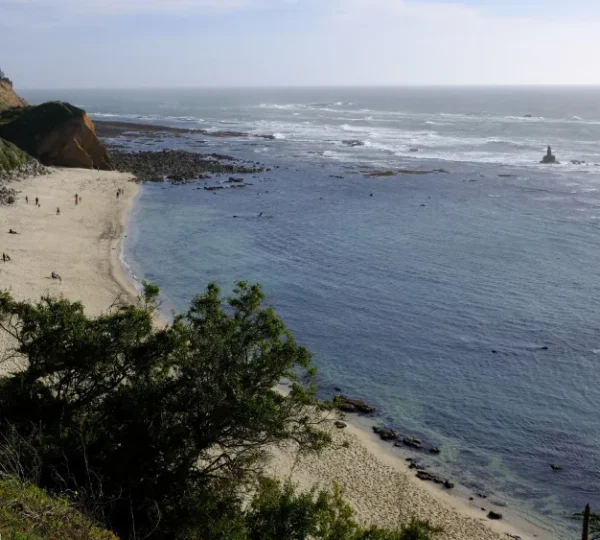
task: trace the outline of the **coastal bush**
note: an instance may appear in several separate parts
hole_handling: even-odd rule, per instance
[[[435,534],[442,530],[426,522],[413,520],[407,524],[391,530],[374,527],[363,528],[355,521],[353,510],[343,498],[339,487],[335,484],[332,491],[312,489],[308,492],[298,492],[290,481],[281,484],[279,481],[267,478],[262,480],[258,491],[246,516],[248,540],[278,540],[282,539],[303,540],[432,540]]]
[[[58,493],[71,492],[123,538],[142,537],[155,531],[153,538],[179,538],[181,532],[198,526],[216,508],[239,507],[242,488],[250,485],[260,470],[266,447],[293,439],[304,450],[317,450],[329,442],[314,416],[314,374],[309,353],[298,345],[271,307],[262,307],[264,296],[259,286],[239,282],[234,296],[224,304],[217,286],[211,284],[205,293],[194,299],[187,314],[177,317],[171,326],[155,331],[152,324],[157,288],[147,287],[144,302],[137,306],[116,306],[111,312],[95,319],[86,316],[82,305],[62,299],[44,298],[37,303],[17,302],[4,292],[0,297],[0,327],[18,344],[6,362],[22,356],[26,361],[24,369],[0,378],[0,435],[26,441],[21,458],[23,470],[33,470],[33,460],[39,460],[38,485]],[[278,393],[273,387],[284,377],[293,382],[289,394]]]
[[[153,325],[159,289],[148,283],[137,306],[116,304],[105,315],[88,318],[81,303],[46,297],[35,303],[15,301],[8,293],[0,293],[0,332],[5,332],[16,345],[4,355],[0,379],[0,470],[15,471],[21,479],[69,499],[71,504],[124,539],[227,540],[289,539],[356,540],[429,540],[436,529],[416,521],[394,531],[359,527],[339,491],[297,493],[291,485],[263,479],[264,461],[268,447],[294,441],[301,452],[321,450],[331,439],[320,429],[322,405],[315,400],[314,371],[308,351],[299,346],[271,307],[265,307],[261,286],[239,282],[232,297],[225,300],[214,283],[192,301],[189,311],[161,329]],[[289,393],[280,393],[274,388],[281,379],[291,380]]]

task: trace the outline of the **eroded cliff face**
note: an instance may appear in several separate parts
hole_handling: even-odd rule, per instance
[[[0,113],[0,136],[13,143],[33,156],[45,165],[105,169],[111,169],[110,160],[105,147],[97,138],[93,123],[85,111],[64,102],[49,102],[35,107],[28,106],[18,109],[8,109]]]
[[[37,148],[38,158],[41,162],[47,165],[103,169],[107,170],[111,169],[109,157],[103,144],[98,140],[93,123],[86,112],[82,116],[75,117],[54,128],[38,142]]]
[[[0,81],[0,110],[13,107],[23,107],[27,105],[27,102],[16,93],[10,83],[5,81]]]

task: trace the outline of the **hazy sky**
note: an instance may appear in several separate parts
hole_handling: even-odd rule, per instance
[[[224,86],[239,85],[396,85],[419,84],[600,84],[600,0],[153,0],[0,0],[0,66],[20,88]]]

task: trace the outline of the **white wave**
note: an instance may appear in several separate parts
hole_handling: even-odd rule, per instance
[[[282,139],[286,139],[286,135],[281,133],[274,133],[273,135],[275,139],[282,140]]]
[[[364,133],[366,130],[364,128],[352,126],[348,124],[343,124],[341,127],[342,130],[347,132],[351,132]]]

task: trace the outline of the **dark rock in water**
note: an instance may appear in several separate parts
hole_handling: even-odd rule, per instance
[[[444,483],[444,486],[448,489],[453,489],[455,486],[455,484],[448,480],[447,479]]]
[[[334,403],[341,411],[351,413],[360,413],[367,414],[375,412],[377,410],[375,408],[365,403],[364,401],[356,399],[351,399],[345,396],[341,395],[334,395]]]
[[[477,495],[478,497],[483,499],[487,499],[487,495],[486,495],[482,493],[478,493]]]
[[[341,388],[337,387],[336,387],[333,389],[337,392],[341,392],[342,391]]]
[[[392,429],[388,429],[380,427],[374,426],[373,429],[374,432],[379,435],[379,436],[382,440],[387,441],[394,440],[398,438],[398,433]]]
[[[539,350],[545,351],[549,350],[549,347],[547,346],[541,346]]]
[[[341,421],[336,421],[335,423],[335,427],[339,429],[343,429],[347,427],[347,424]]]
[[[244,179],[243,178],[239,178],[229,177],[228,182],[231,183],[243,183],[244,181]]]
[[[422,447],[422,443],[420,439],[416,438],[407,437],[402,440],[402,441],[404,445],[417,449],[421,449]]]
[[[167,179],[172,181],[175,182],[182,182],[187,179],[182,175],[169,175],[168,174]]]
[[[543,157],[541,163],[544,164],[557,164],[560,162],[557,162],[556,157],[552,153],[551,147],[549,146],[548,146],[546,155]]]
[[[473,501],[474,499],[474,497],[469,497],[469,501]]]
[[[581,165],[586,163],[585,161],[575,160],[571,160],[571,164],[577,165]]]
[[[531,118],[534,117],[530,114],[526,114],[525,113],[524,118]]]
[[[420,470],[416,473],[416,477],[423,481],[429,481],[440,484],[444,483],[444,480],[442,479],[438,476],[432,473],[426,471]]]
[[[411,463],[414,461],[414,458],[410,457],[408,458],[406,458],[405,461]]]
[[[562,471],[563,469],[564,468],[560,465],[552,464],[551,467],[553,471]]]
[[[414,153],[419,152],[419,149],[415,147],[413,147],[409,149],[409,151]]]
[[[501,520],[503,517],[504,516],[500,513],[495,512],[490,510],[487,517],[491,520]]]
[[[364,146],[364,142],[363,142],[359,140],[343,140],[342,143],[343,144],[347,146],[353,147]]]
[[[423,207],[426,207],[426,204],[422,204],[419,206]]]
[[[430,451],[431,454],[436,454],[436,455],[441,453],[441,450],[437,447],[433,448],[431,448]]]
[[[491,351],[493,354],[497,354],[499,352],[497,350],[493,350]]]

